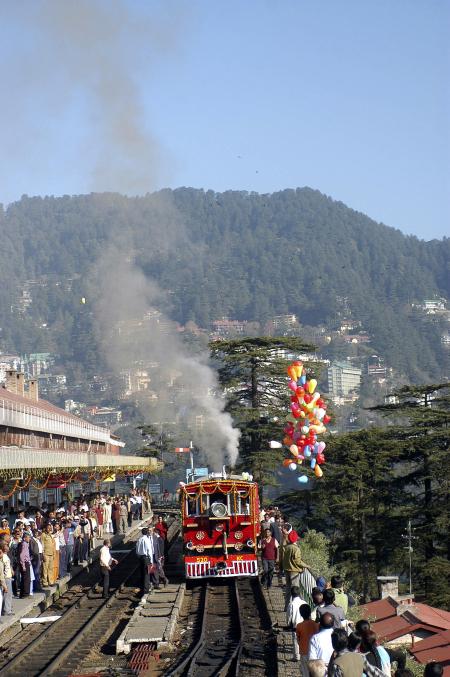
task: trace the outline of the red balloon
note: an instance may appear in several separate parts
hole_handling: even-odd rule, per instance
[[[306,404],[308,404],[310,403],[312,399],[312,395],[308,393],[305,393],[304,396],[304,400]]]
[[[323,408],[324,404],[325,404],[323,400],[320,398],[319,398],[316,403],[316,406],[320,408]]]
[[[325,457],[323,453],[321,452],[320,452],[317,454],[316,461],[319,465],[325,463]]]
[[[326,414],[323,418],[323,423],[326,424],[330,422],[331,421],[331,417],[327,415]]]

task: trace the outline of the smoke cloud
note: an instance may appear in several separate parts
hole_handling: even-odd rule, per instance
[[[11,57],[1,71],[9,85],[0,114],[5,122],[14,152],[22,150],[28,162],[44,167],[53,161],[45,152],[36,157],[35,148],[54,144],[63,124],[61,143],[67,147],[69,157],[74,156],[77,164],[86,168],[88,189],[95,191],[115,191],[136,194],[152,190],[157,179],[165,179],[168,168],[167,152],[162,150],[151,129],[150,115],[144,92],[151,92],[151,79],[161,62],[177,53],[180,33],[185,20],[183,13],[171,2],[143,4],[119,0],[37,0],[31,3],[22,3],[14,1],[2,3],[0,14],[3,26],[26,35],[26,46],[18,50],[11,46]],[[48,124],[35,128],[35,110],[45,114]]]
[[[0,13],[3,25],[27,34],[26,47],[19,54],[11,44],[11,61],[3,67],[12,96],[4,97],[0,114],[11,137],[11,152],[25,154],[30,163],[30,147],[34,150],[36,169],[56,161],[45,152],[61,116],[65,121],[62,128],[67,131],[67,120],[73,119],[73,134],[64,141],[79,165],[88,167],[87,184],[90,190],[129,193],[147,193],[163,180],[169,163],[152,129],[143,94],[162,59],[177,53],[185,21],[179,2],[145,3],[118,0],[40,0],[30,3],[12,1],[1,4]],[[167,298],[154,282],[148,279],[134,262],[141,243],[128,241],[118,233],[111,233],[110,243],[93,267],[93,283],[88,302],[93,305],[100,344],[111,369],[118,373],[139,369],[151,371],[150,389],[156,393],[151,415],[156,420],[176,423],[183,432],[185,444],[191,440],[202,450],[208,463],[217,470],[226,461],[234,463],[237,455],[239,432],[233,428],[231,418],[224,410],[224,402],[220,395],[215,373],[208,364],[208,355],[190,355],[175,326],[162,310],[168,308]],[[155,257],[174,246],[181,248],[187,237],[183,222],[167,194],[152,195],[152,213],[140,228],[140,238],[151,245]],[[48,125],[40,130],[33,127],[33,109],[47,110]],[[144,411],[145,423],[153,423],[148,409]],[[56,172],[66,171],[66,167],[55,167]]]
[[[115,244],[109,247],[101,261],[96,282],[95,313],[98,320],[98,338],[102,344],[110,366],[119,373],[123,370],[147,369],[151,375],[150,390],[155,392],[157,399],[151,407],[143,408],[144,417],[151,412],[152,419],[176,425],[181,432],[180,443],[185,446],[191,439],[200,450],[209,466],[219,471],[224,463],[235,464],[238,451],[239,431],[233,427],[231,416],[224,411],[225,402],[221,395],[214,370],[208,364],[208,355],[189,355],[185,345],[177,333],[176,326],[161,310],[167,303],[167,298],[154,282],[146,278],[126,253],[124,246]]]

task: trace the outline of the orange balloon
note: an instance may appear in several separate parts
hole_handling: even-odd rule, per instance
[[[293,443],[293,439],[289,436],[287,436],[283,438],[283,444],[290,447]]]
[[[283,465],[284,467],[288,467],[292,462],[292,460],[290,459],[284,459],[283,461]]]
[[[321,468],[318,464],[316,464],[314,469],[314,473],[317,478],[321,478],[323,476],[323,472]]]

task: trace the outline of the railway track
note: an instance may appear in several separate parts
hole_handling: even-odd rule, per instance
[[[233,578],[219,581],[203,582],[192,587],[186,637],[189,646],[185,654],[165,674],[169,677],[230,677],[236,675],[251,675],[255,677],[265,675],[277,676],[276,649],[276,641],[258,580]]]
[[[7,677],[47,675],[66,677],[81,664],[84,654],[90,651],[94,642],[102,637],[110,625],[124,609],[139,600],[135,588],[138,583],[138,560],[133,550],[123,557],[110,576],[111,586],[115,591],[111,598],[104,600],[95,585],[86,593],[76,596],[59,620],[49,625],[25,646],[19,644],[19,652],[5,663],[0,671],[1,677]]]

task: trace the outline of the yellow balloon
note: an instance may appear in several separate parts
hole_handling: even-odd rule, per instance
[[[317,385],[317,380],[315,379],[310,379],[308,383],[308,391],[310,394],[314,393],[314,391]]]
[[[290,447],[290,451],[294,456],[298,456],[299,453],[297,445],[293,444]]]
[[[321,478],[323,476],[323,472],[321,468],[318,464],[316,464],[314,469],[314,473],[317,478]]]

